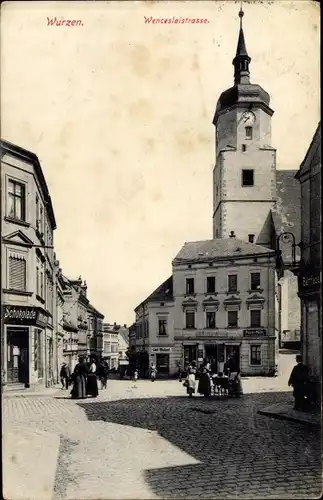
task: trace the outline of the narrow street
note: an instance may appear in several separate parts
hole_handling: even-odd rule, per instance
[[[153,383],[146,380],[130,381],[109,380],[107,390],[99,392],[99,398],[76,401],[69,399],[67,391],[59,390],[52,396],[9,397],[3,399],[4,434],[11,429],[20,429],[44,431],[60,437],[53,492],[53,499],[95,499],[212,498],[319,498],[321,487],[320,430],[300,423],[274,419],[257,414],[257,410],[272,403],[283,401],[292,402],[292,392],[287,388],[286,367],[294,362],[294,355],[280,355],[284,369],[278,378],[255,378],[243,379],[244,396],[240,399],[226,400],[205,400],[200,397],[188,398],[182,385],[177,381],[157,381]],[[4,456],[4,465],[10,461],[10,457]],[[54,450],[49,449],[45,452],[50,455]]]

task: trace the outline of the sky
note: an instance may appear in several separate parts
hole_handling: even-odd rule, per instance
[[[135,318],[134,308],[171,275],[171,262],[185,242],[212,238],[212,172],[215,160],[215,131],[212,123],[215,107],[220,93],[233,85],[233,60],[238,38],[240,2],[30,2],[6,2],[1,7],[1,138],[34,152],[39,157],[52,199],[57,225],[54,238],[55,250],[64,274],[75,280],[80,274],[88,286],[88,296],[92,304],[105,315],[105,321],[131,325]],[[275,111],[272,121],[272,144],[277,150],[277,169],[297,169],[304,157],[320,118],[319,35],[319,8],[314,1],[276,1],[272,2],[243,2],[243,26],[250,63],[251,82],[260,84],[271,96],[271,106]],[[207,24],[158,24],[145,22],[145,17],[207,18]],[[59,20],[79,20],[76,26],[47,25],[55,17]]]

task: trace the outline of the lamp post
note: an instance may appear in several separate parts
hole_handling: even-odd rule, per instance
[[[279,259],[280,263],[284,263],[282,261],[281,255],[282,253],[280,249],[280,242],[282,239],[283,243],[291,245],[292,249],[292,269],[296,270],[298,266],[298,264],[296,261],[296,247],[302,248],[301,247],[301,243],[300,241],[297,245],[294,234],[291,232],[282,232],[281,234],[277,236],[276,241],[276,246],[277,258]]]

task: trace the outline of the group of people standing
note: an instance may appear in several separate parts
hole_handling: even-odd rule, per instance
[[[205,358],[202,364],[198,369],[197,364],[194,360],[186,367],[186,379],[184,383],[188,395],[192,397],[196,390],[196,384],[198,379],[197,392],[206,397],[210,396],[212,392],[212,386],[217,385],[224,388],[228,392],[234,392],[236,396],[242,395],[242,386],[239,371],[231,371],[230,367],[230,363],[225,363],[224,372],[218,373],[214,370],[214,364]]]
[[[61,368],[60,375],[62,385],[62,389],[67,389],[71,383],[72,385],[71,395],[72,399],[83,399],[89,396],[94,397],[98,397],[98,378],[101,383],[101,389],[105,389],[107,386],[107,380],[109,371],[109,367],[106,361],[102,360],[98,362],[95,358],[91,358],[89,362],[86,362],[85,358],[81,356],[78,363],[76,365],[72,374],[71,373],[69,368],[66,363],[63,363]]]

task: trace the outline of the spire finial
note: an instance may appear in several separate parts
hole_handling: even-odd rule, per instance
[[[236,55],[233,61],[233,64],[235,68],[235,84],[249,83],[249,64],[251,60],[248,55],[245,42],[242,24],[242,20],[244,13],[242,7],[242,1],[241,1],[239,13],[240,22],[240,26],[238,42],[237,48]]]

